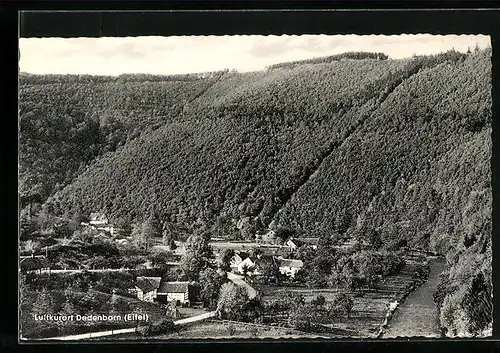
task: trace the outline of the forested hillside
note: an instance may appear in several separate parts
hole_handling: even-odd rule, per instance
[[[20,97],[21,121],[21,191],[27,203],[46,201],[42,212],[68,217],[102,210],[113,221],[139,222],[153,215],[166,228],[173,225],[194,231],[201,229],[226,238],[252,238],[257,230],[270,227],[283,228],[308,236],[357,239],[380,249],[397,250],[407,246],[431,250],[447,256],[449,266],[435,299],[442,309],[441,323],[450,333],[477,332],[488,328],[491,299],[491,61],[491,49],[467,54],[453,52],[404,60],[391,60],[379,55],[276,65],[269,71],[249,73],[224,72],[205,76],[157,79],[146,76],[131,78],[26,77],[21,80]],[[478,295],[485,300],[480,310],[469,303]]]
[[[23,204],[34,200],[40,202],[70,182],[76,176],[82,172],[91,161],[107,152],[112,152],[142,133],[146,133],[176,119],[186,104],[192,101],[223,75],[223,71],[202,75],[165,76],[125,75],[117,77],[37,75],[21,74],[19,82],[20,136],[20,185]]]
[[[62,211],[68,210],[87,213],[94,209],[101,209],[112,217],[128,217],[132,220],[138,220],[151,213],[156,213],[163,222],[181,223],[190,227],[201,222],[210,227],[219,222],[231,227],[234,220],[252,223],[257,216],[255,227],[261,227],[270,222],[274,214],[317,167],[334,146],[344,139],[369,112],[375,106],[380,94],[379,89],[372,88],[388,74],[405,68],[405,62],[367,60],[306,66],[283,72],[244,74],[232,74],[214,85],[188,109],[184,119],[168,124],[149,134],[144,134],[126,145],[117,152],[104,157],[57,196]]]

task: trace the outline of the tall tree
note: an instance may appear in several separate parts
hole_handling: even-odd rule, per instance
[[[200,298],[206,307],[213,309],[217,308],[217,302],[220,291],[220,289],[223,284],[225,279],[216,270],[209,268],[204,269],[199,275],[200,294]]]
[[[181,267],[186,276],[189,280],[197,280],[201,271],[211,266],[214,256],[213,251],[209,243],[210,237],[209,233],[204,233],[200,235],[191,235],[188,239],[185,245],[186,251],[181,261]]]
[[[236,320],[240,320],[245,317],[245,313],[246,305],[249,300],[247,292],[245,288],[241,286],[236,285],[231,282],[227,282],[222,285],[220,291],[219,298],[217,306],[217,314],[221,319]]]
[[[50,313],[54,312],[55,304],[50,292],[46,289],[45,288],[40,292],[39,292],[33,304],[32,311],[34,314],[41,315]]]

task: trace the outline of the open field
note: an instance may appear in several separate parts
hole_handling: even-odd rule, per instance
[[[445,266],[445,259],[435,259],[430,261],[430,274],[428,280],[408,296],[402,304],[397,308],[382,337],[389,338],[414,336],[433,337],[440,337],[439,312],[433,300],[433,294],[436,290],[439,282],[440,274],[443,270]]]
[[[220,320],[211,320],[185,326],[179,331],[174,333],[158,335],[153,337],[148,337],[149,340],[175,340],[198,339],[207,339],[256,338],[260,339],[265,338],[311,338],[320,337],[317,335],[313,335],[292,329],[262,325],[249,324],[240,322],[232,322]],[[135,333],[127,333],[111,337],[114,340],[131,340],[142,339]],[[94,340],[105,340],[105,338],[97,338]]]
[[[350,293],[352,295],[354,304],[352,312],[349,318],[345,317],[340,317],[325,326],[340,330],[342,336],[346,335],[350,337],[376,337],[385,318],[390,303],[398,300],[404,293],[414,282],[412,275],[418,265],[413,263],[408,263],[399,274],[387,277],[379,282],[376,288],[363,290]],[[313,289],[305,287],[289,287],[259,286],[262,296],[262,300],[280,299],[286,292],[291,292],[304,295],[306,301],[310,301],[321,295],[325,297],[326,301],[330,301],[338,291],[334,289]],[[275,320],[278,318],[274,317],[267,320]]]

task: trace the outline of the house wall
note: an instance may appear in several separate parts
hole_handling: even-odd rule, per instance
[[[291,277],[294,277],[297,272],[298,272],[299,268],[284,266],[278,268],[281,273]]]
[[[167,293],[165,294],[167,295],[163,294],[158,295],[158,299],[164,299],[160,301],[162,301],[165,300],[169,302],[174,301],[174,302],[178,301],[181,303],[185,303],[189,302],[188,293]]]
[[[92,225],[98,226],[102,226],[107,225],[108,222],[105,220],[99,220],[97,221],[90,221],[89,223]]]
[[[137,292],[137,298],[142,301],[153,302],[157,296],[156,289],[152,291],[145,293],[142,290],[138,289]]]
[[[251,270],[255,265],[252,261],[247,258],[238,265],[238,272],[242,274],[243,274],[243,269],[245,266],[245,265]]]

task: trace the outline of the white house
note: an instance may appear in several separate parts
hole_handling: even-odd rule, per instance
[[[261,238],[263,242],[273,243],[275,241],[276,237],[276,231],[274,230],[269,230],[269,231],[263,234],[262,234]]]
[[[249,257],[246,258],[238,264],[237,269],[237,270],[240,274],[244,274],[246,270],[247,273],[252,273],[256,266],[256,263]]]
[[[147,277],[141,276],[137,277],[135,286],[138,299],[142,301],[152,302],[156,301],[158,288],[160,287],[161,277]]]
[[[238,271],[238,266],[243,260],[242,255],[238,254],[240,253],[235,253],[235,255],[231,258],[230,263],[230,267],[233,273]]]
[[[158,301],[165,302],[176,302],[182,304],[189,304],[189,282],[182,282],[179,281],[175,282],[162,282],[157,292]]]
[[[279,257],[276,259],[278,264],[279,270],[281,273],[293,278],[298,271],[303,267],[303,263],[302,260],[290,259],[286,259]]]
[[[102,227],[108,225],[108,220],[106,216],[104,214],[100,213],[91,213],[89,217],[89,223],[91,226]]]
[[[297,239],[293,238],[289,238],[285,243],[285,246],[289,247],[292,251],[294,251],[298,249],[298,248],[304,244],[305,243]]]

